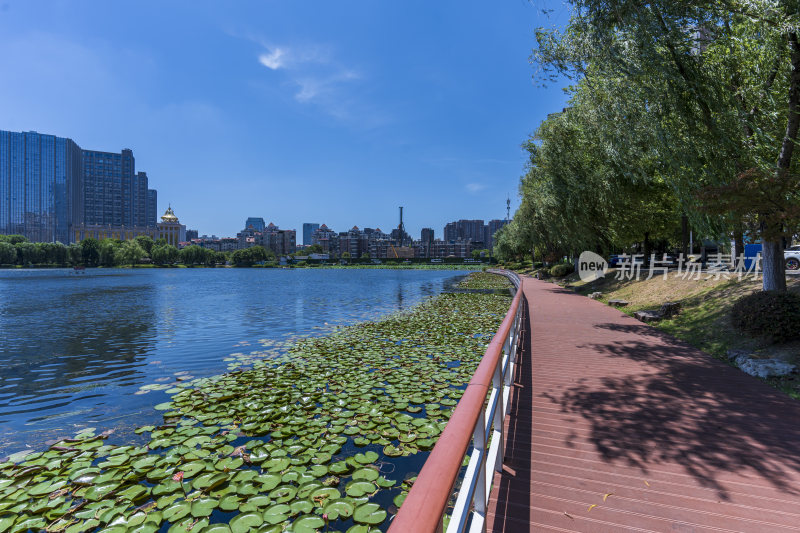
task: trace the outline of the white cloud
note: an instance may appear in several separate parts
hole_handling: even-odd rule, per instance
[[[259,56],[259,62],[266,67],[272,70],[276,70],[285,66],[286,57],[286,50],[281,48],[275,48],[267,53],[264,53]]]
[[[475,194],[485,189],[487,187],[483,184],[477,183],[468,183],[465,187],[468,192],[472,194]]]

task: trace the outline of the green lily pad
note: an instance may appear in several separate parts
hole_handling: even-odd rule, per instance
[[[219,472],[209,472],[200,475],[192,481],[192,487],[197,490],[204,490],[209,491],[220,485],[228,480],[229,476],[227,473]]]
[[[219,506],[219,500],[208,497],[201,497],[192,501],[191,506],[191,515],[197,518],[207,517]]]
[[[299,518],[292,523],[292,529],[294,533],[314,533],[319,529],[325,526],[325,522],[321,517],[313,515],[306,515]]]
[[[340,518],[345,519],[351,517],[354,511],[354,505],[350,502],[346,500],[334,500],[325,505],[323,512],[328,515],[329,520],[335,520]]]
[[[232,518],[229,524],[230,529],[232,533],[246,533],[260,526],[264,521],[261,514],[252,512],[250,513],[245,513],[239,514]]]
[[[359,480],[374,481],[379,478],[379,473],[376,469],[367,467],[363,467],[356,470],[352,473],[352,478],[355,480]]]
[[[265,522],[272,525],[286,521],[291,511],[290,506],[282,503],[271,506],[266,509],[263,514],[264,523]]]
[[[371,494],[375,492],[377,488],[372,482],[366,481],[352,481],[346,485],[346,491],[347,495],[356,498],[361,497],[367,494]]]
[[[369,464],[374,462],[378,460],[379,456],[376,452],[372,451],[368,451],[364,453],[359,453],[354,456],[355,461],[361,464]]]
[[[210,524],[202,529],[200,533],[231,533],[230,527],[226,524]]]
[[[354,521],[362,524],[375,525],[381,524],[387,518],[387,512],[378,505],[374,503],[366,503],[359,506],[354,510],[353,517]]]
[[[303,514],[312,513],[314,506],[313,502],[309,499],[298,499],[291,502],[290,507],[292,514]]]

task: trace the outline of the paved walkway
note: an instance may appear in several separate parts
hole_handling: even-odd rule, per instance
[[[609,307],[544,282],[526,278],[522,285],[529,308],[523,357],[512,393],[504,471],[495,477],[488,519],[489,531],[544,531],[619,532],[623,531],[696,532],[724,531],[777,532],[800,531],[800,404],[757,380]]]

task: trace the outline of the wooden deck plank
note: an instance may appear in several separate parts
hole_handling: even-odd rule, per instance
[[[757,380],[660,331],[640,323],[617,310],[541,281],[525,278],[522,284],[527,303],[525,342],[512,389],[510,413],[504,422],[507,431],[504,470],[495,476],[487,522],[489,531],[584,531],[593,533],[627,531],[712,531],[771,532],[800,531],[800,404]]]

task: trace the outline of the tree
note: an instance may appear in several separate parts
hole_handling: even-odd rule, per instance
[[[24,265],[33,264],[40,264],[45,260],[43,249],[34,243],[28,242],[20,242],[15,245],[20,263]]]
[[[99,244],[98,250],[99,254],[99,264],[105,267],[112,267],[118,264],[116,260],[116,252],[121,246],[121,241],[114,239],[103,239]]]
[[[180,250],[180,260],[187,266],[192,266],[196,264],[205,264],[206,250],[198,245],[190,245]]]
[[[306,256],[307,255],[314,253],[319,253],[319,254],[323,253],[323,249],[321,245],[317,243],[304,248],[303,252]]]
[[[546,75],[568,76],[586,88],[614,87],[614,104],[605,108],[603,114],[618,117],[617,126],[598,130],[597,145],[608,143],[612,154],[626,156],[634,148],[655,153],[664,166],[659,173],[679,198],[683,213],[691,218],[692,225],[710,235],[733,232],[736,241],[741,241],[743,218],[753,214],[735,209],[722,214],[715,206],[698,206],[699,202],[731,187],[740,188],[743,180],[757,181],[766,174],[779,181],[798,171],[794,150],[800,125],[800,45],[797,34],[799,9],[796,3],[755,0],[732,0],[671,2],[664,0],[644,3],[633,0],[573,0],[574,15],[565,31],[539,30],[534,58]],[[759,213],[760,224],[752,230],[763,238],[764,290],[786,290],[781,238],[791,231],[786,222],[792,217],[792,204]],[[636,124],[650,124],[649,131]]]
[[[232,260],[236,266],[251,266],[258,261],[275,260],[275,254],[271,250],[267,250],[261,246],[255,246],[248,248],[235,251],[232,256]]]
[[[0,235],[0,242],[6,242],[15,245],[22,242],[28,242],[27,238],[21,235],[14,234],[12,235]]]
[[[87,266],[98,266],[100,258],[99,249],[99,242],[93,238],[87,238],[80,242],[82,258],[83,263]]]
[[[67,262],[74,266],[79,265],[82,261],[82,248],[80,244],[76,243],[72,243],[68,248],[67,253]]]
[[[342,253],[341,256],[342,259],[350,259],[351,257],[351,253],[346,251]]]
[[[179,252],[176,247],[168,244],[164,244],[162,245],[154,245],[151,251],[151,258],[155,264],[159,265],[174,264],[179,258]]]
[[[369,253],[370,252],[365,252],[361,254],[361,259],[370,259],[371,257]]]
[[[116,264],[121,265],[129,264],[132,268],[141,261],[141,259],[147,255],[144,249],[134,240],[124,241],[116,250],[114,257]]]
[[[152,238],[146,235],[139,235],[134,239],[145,252],[149,255],[155,243]]]
[[[13,264],[17,262],[17,250],[14,245],[9,242],[5,241],[0,241],[0,264]]]

